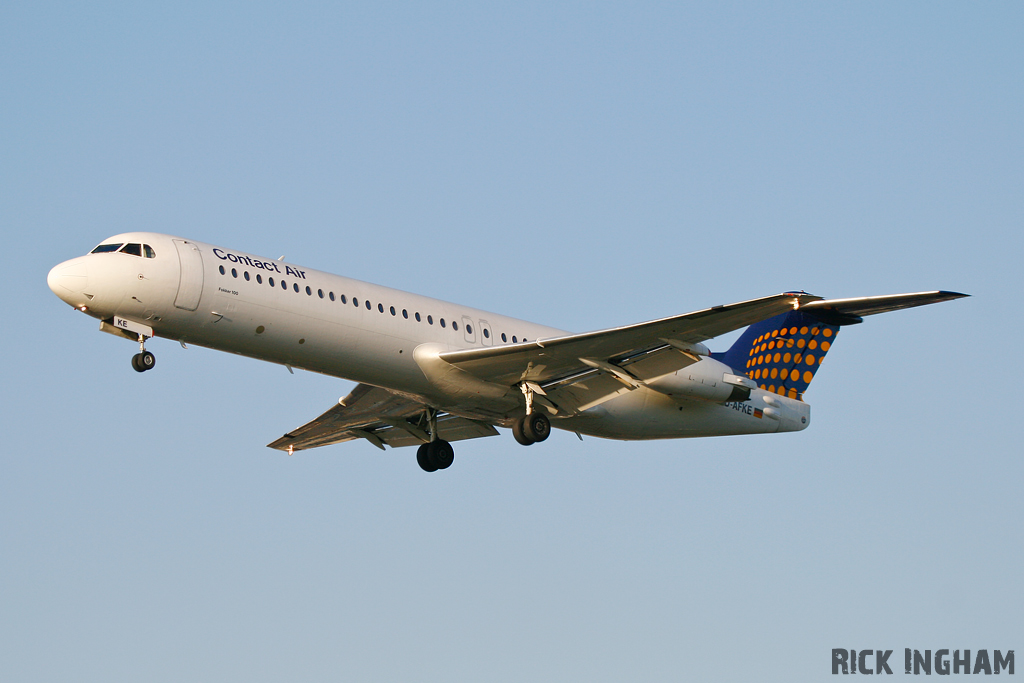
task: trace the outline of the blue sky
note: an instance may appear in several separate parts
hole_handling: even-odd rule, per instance
[[[897,675],[904,648],[1019,649],[1024,645],[1019,437],[1021,225],[1024,214],[1024,11],[1015,3],[702,4],[341,4],[183,3],[167,6],[9,2],[0,9],[0,215],[7,249],[0,458],[0,678],[11,681],[230,680],[824,680],[832,647],[891,649]],[[44,285],[48,269],[118,232],[140,229],[182,235],[581,332],[794,289],[837,297],[952,288],[971,299],[876,317],[844,332],[808,393],[814,424],[799,434],[623,444],[560,434],[526,450],[509,435],[459,444],[453,469],[428,477],[410,452],[354,443],[286,457],[264,445],[328,408],[351,384],[157,339],[158,369],[139,376],[128,365],[133,350],[60,302]]]

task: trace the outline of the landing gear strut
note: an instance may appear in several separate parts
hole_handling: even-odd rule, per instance
[[[550,434],[551,427],[549,418],[543,412],[533,412],[533,404],[535,388],[528,382],[523,382],[520,386],[526,400],[526,414],[515,421],[512,428],[514,438],[519,443],[526,446],[546,440]]]
[[[156,360],[154,355],[145,349],[145,337],[139,334],[140,353],[134,355],[131,362],[133,369],[140,373],[151,369],[155,366]]]
[[[423,471],[430,472],[446,469],[451,466],[454,460],[454,450],[450,443],[437,437],[437,414],[435,410],[427,409],[427,420],[430,438],[429,442],[421,444],[417,450],[417,462]]]

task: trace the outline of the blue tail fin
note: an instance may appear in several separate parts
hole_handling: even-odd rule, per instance
[[[800,400],[829,349],[834,342],[839,330],[839,326],[826,324],[809,313],[794,310],[749,326],[727,352],[711,354],[714,358],[728,365],[736,372],[745,374],[756,382],[762,389]]]

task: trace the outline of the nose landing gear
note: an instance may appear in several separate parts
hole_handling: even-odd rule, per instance
[[[155,367],[155,356],[150,352],[146,351],[135,355],[134,355],[131,362],[134,369],[138,372],[144,372]]]
[[[140,353],[134,355],[131,360],[132,368],[141,373],[149,370],[155,367],[156,360],[154,354],[146,350],[144,345],[145,341],[145,337],[139,334]]]

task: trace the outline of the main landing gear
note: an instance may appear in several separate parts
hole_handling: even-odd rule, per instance
[[[446,469],[452,465],[454,460],[454,450],[450,443],[437,437],[437,412],[431,409],[427,409],[427,420],[430,438],[429,442],[421,444],[417,450],[417,462],[423,471],[430,472]]]
[[[131,360],[132,368],[141,373],[149,370],[155,367],[156,360],[154,354],[146,350],[144,345],[145,339],[141,334],[139,337],[140,353],[134,355]]]
[[[523,382],[520,386],[526,400],[526,414],[515,421],[512,428],[514,438],[520,444],[526,446],[546,440],[550,434],[551,428],[550,421],[546,414],[533,411],[534,388],[529,382]]]
[[[446,469],[451,466],[454,460],[454,450],[450,443],[441,439],[436,440],[420,445],[417,451],[417,461],[419,465],[424,471],[429,472]]]

